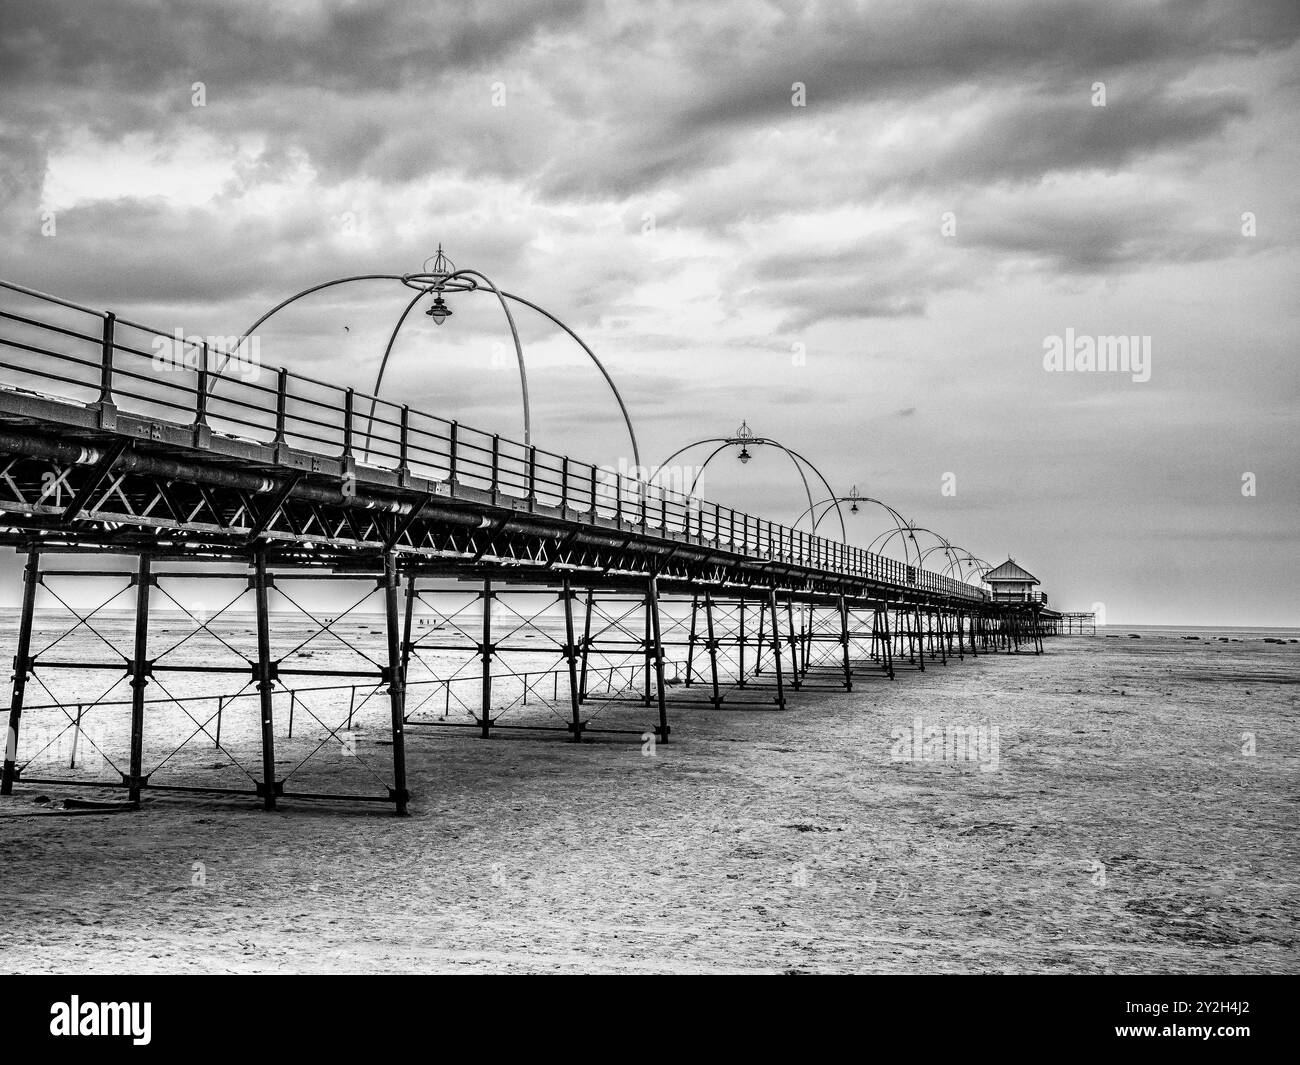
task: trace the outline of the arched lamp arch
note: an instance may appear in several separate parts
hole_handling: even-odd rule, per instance
[[[892,516],[896,528],[904,526],[908,523],[895,508],[877,498],[858,494],[855,485],[848,495],[835,496],[819,501],[804,511],[794,523],[796,529],[805,516],[813,515],[811,532],[814,536],[821,522],[831,510],[831,505],[846,502],[852,504],[851,512],[855,510],[858,503],[873,503],[883,508]],[[816,508],[825,505],[826,508],[819,514],[815,514]]]
[[[952,576],[955,569],[957,578],[965,583],[967,579],[961,568],[963,554],[969,556],[970,552],[958,544],[938,543],[927,548],[920,554],[920,562],[923,566],[926,558],[939,551],[943,551],[947,561],[942,573],[947,576]]]
[[[409,315],[421,299],[449,288],[453,291],[477,291],[480,280],[497,298],[509,326],[519,369],[523,416],[524,445],[531,445],[531,414],[525,358],[516,323],[506,300],[526,306],[550,320],[577,342],[608,385],[618,405],[627,429],[635,463],[640,464],[638,443],[627,406],[610,373],[591,348],[577,333],[557,316],[539,305],[521,296],[501,290],[486,274],[474,269],[454,269],[446,273],[390,274],[363,274],[334,279],[308,287],[281,301],[262,315],[240,335],[236,350],[262,325],[275,314],[302,298],[332,287],[355,282],[375,280],[398,281],[418,290],[404,308],[388,340],[380,364],[365,437],[368,446],[377,395],[398,334]]]
[[[773,446],[784,452],[794,465],[804,487],[809,506],[813,506],[813,498],[809,481],[801,463],[810,469],[830,495],[834,497],[834,491],[820,470],[804,456],[774,439],[739,433],[735,436],[724,438],[704,438],[680,447],[654,468],[647,480],[650,484],[678,457],[691,449],[709,444],[718,444],[696,472],[687,491],[687,496],[694,496],[698,482],[705,470],[715,457],[729,447],[739,446],[743,449],[749,445]],[[839,518],[842,540],[848,537],[841,512]],[[747,430],[747,426],[742,422],[742,430]]]
[[[936,538],[945,546],[952,550],[953,545],[945,537],[931,529],[911,523],[889,531],[877,538],[868,546],[868,550],[874,552],[883,551],[892,540],[894,536],[900,536],[903,542],[905,555],[907,555],[907,540],[910,539],[916,546],[918,559],[916,565],[920,566],[922,549],[916,540],[915,533],[920,532],[926,533]]]

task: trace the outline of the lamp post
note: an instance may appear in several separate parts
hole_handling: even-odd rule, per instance
[[[887,532],[874,540],[868,548],[869,551],[882,551],[896,535],[902,539],[906,557],[907,551],[907,541],[911,541],[917,552],[917,567],[921,565],[922,549],[916,538],[916,532],[925,533],[934,537],[950,550],[955,550],[954,545],[945,537],[931,529],[911,523]]]
[[[754,439],[754,434],[748,427],[746,422],[742,420],[741,425],[737,431],[734,440],[740,443],[741,449],[738,459],[742,465],[747,464],[750,460],[751,456],[748,448],[748,442]]]
[[[970,566],[962,580],[969,582],[970,575],[973,573],[978,576],[980,584],[984,584],[984,574],[994,568],[992,564],[983,559],[968,553],[968,556],[961,561]]]
[[[445,281],[438,281],[432,288],[437,294],[434,300],[424,314],[432,319],[436,325],[442,325],[453,312],[446,304],[442,294],[445,288]],[[454,265],[446,257],[439,242],[431,272],[426,258],[423,269],[426,274],[431,273],[436,276],[446,277],[454,271]]]
[[[415,293],[407,303],[390,334],[379,365],[371,400],[368,427],[364,434],[368,447],[375,408],[386,368],[401,329],[412,311],[421,300],[433,297],[425,314],[437,325],[443,324],[454,312],[445,299],[448,293],[469,293],[485,288],[495,296],[509,327],[519,370],[523,418],[523,443],[527,446],[532,444],[531,411],[524,351],[510,304],[523,305],[542,315],[569,335],[583,350],[605,380],[618,405],[627,429],[634,462],[640,466],[638,442],[628,409],[611,375],[586,342],[560,318],[528,299],[500,289],[481,271],[456,267],[439,244],[436,254],[426,259],[419,272],[407,274],[363,274],[332,279],[306,288],[281,301],[261,316],[244,331],[235,350],[239,349],[253,333],[275,314],[306,296],[336,286],[367,281],[397,281]],[[210,388],[215,390],[224,359],[214,374]]]
[[[952,576],[955,570],[957,579],[967,584],[969,574],[962,571],[962,565],[968,561],[976,561],[969,551],[959,545],[944,542],[933,545],[923,551],[920,557],[921,565],[930,555],[942,551],[947,560],[943,573],[947,576]],[[966,557],[962,558],[963,552]]]
[[[714,458],[728,448],[739,448],[738,459],[742,465],[747,465],[753,456],[751,449],[762,446],[774,447],[786,454],[796,469],[804,488],[810,509],[814,506],[810,481],[803,467],[807,467],[831,496],[836,495],[822,472],[805,456],[775,439],[755,434],[745,420],[731,436],[696,440],[679,448],[651,470],[647,483],[653,484],[675,459],[694,448],[712,444],[716,445],[695,472],[684,494],[693,498],[699,480]],[[842,515],[838,513],[842,539],[847,537]],[[838,502],[834,508],[839,511]]]
[[[894,520],[896,528],[907,525],[906,521],[896,509],[879,499],[860,494],[855,484],[847,495],[829,497],[819,501],[802,512],[793,524],[796,529],[802,520],[809,515],[813,516],[811,533],[815,535],[821,522],[831,510],[831,503],[850,503],[849,514],[857,514],[860,510],[859,504],[875,504],[886,510]],[[820,514],[815,514],[817,507],[827,506]]]

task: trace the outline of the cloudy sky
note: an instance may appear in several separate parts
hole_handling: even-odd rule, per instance
[[[697,437],[729,435],[741,422],[810,456],[840,492],[854,484],[995,563],[1012,553],[1067,610],[1105,603],[1108,621],[1300,625],[1299,329],[1300,9],[1295,2],[1053,0],[845,3],[454,3],[365,1],[3,0],[0,57],[0,276],[187,333],[234,335],[292,291],[342,274],[415,272],[436,247],[567,320],[605,361],[626,396],[648,462]],[[508,337],[487,296],[453,297],[453,319],[438,329],[422,314],[400,338],[384,392],[437,413],[518,436],[518,379],[497,346]],[[396,282],[337,288],[276,317],[261,334],[261,357],[370,390],[383,343],[406,299]],[[520,317],[534,399],[535,443],[604,464],[630,458],[619,412],[583,354],[538,316]],[[769,447],[747,466],[720,456],[700,482],[704,496],[789,521],[806,505],[785,457]],[[1149,337],[1150,376],[1045,369],[1045,344],[1070,335]],[[851,520],[850,537],[865,544],[889,526],[872,507]]]

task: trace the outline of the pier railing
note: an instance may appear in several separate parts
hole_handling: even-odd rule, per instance
[[[261,362],[258,337],[197,337],[165,332],[109,312],[98,311],[2,280],[0,287],[21,297],[22,310],[0,306],[0,365],[7,390],[29,390],[54,399],[202,428],[219,435],[269,446],[279,445],[351,461],[360,475],[367,468],[394,471],[443,485],[448,497],[467,487],[524,502],[527,509],[548,508],[575,522],[603,520],[649,535],[689,539],[748,557],[839,574],[974,602],[988,601],[988,592],[954,578],[624,475],[612,468],[587,463],[362,392]]]
[[[991,595],[992,601],[1002,603],[1027,603],[1048,606],[1048,594],[1040,591],[1000,592],[994,591]]]

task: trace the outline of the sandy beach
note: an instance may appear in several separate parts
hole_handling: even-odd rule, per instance
[[[1300,645],[1147,634],[1139,641],[1114,628],[1105,636],[1052,639],[1044,656],[984,656],[887,679],[864,675],[853,693],[803,692],[786,711],[675,709],[673,743],[648,750],[632,736],[574,745],[558,737],[502,734],[483,742],[466,730],[409,730],[412,816],[398,820],[388,810],[292,803],[268,814],[247,801],[149,796],[138,813],[60,810],[72,790],[23,784],[0,805],[0,964],[6,972],[875,972],[1286,973],[1297,969],[1300,796]],[[993,740],[966,759],[898,760],[918,717],[924,729],[978,726]]]

